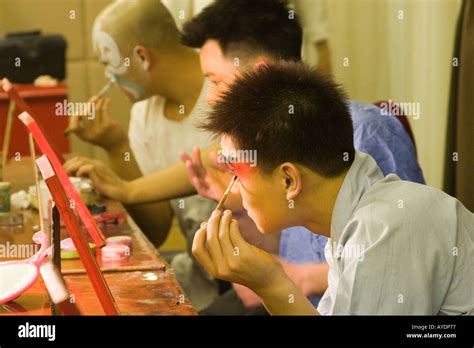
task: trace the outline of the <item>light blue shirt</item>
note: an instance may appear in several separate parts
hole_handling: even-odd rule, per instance
[[[325,256],[329,266],[328,287],[317,308],[320,315],[474,315],[474,215],[456,199],[439,190],[429,186],[402,180],[392,173],[384,177],[376,163],[370,155],[356,151],[355,158],[340,188],[332,211],[330,237],[325,248]]]
[[[384,175],[394,173],[402,179],[423,184],[425,183],[421,169],[417,161],[414,145],[411,139],[400,122],[392,116],[383,115],[380,108],[374,105],[352,101],[350,101],[349,106],[353,121],[354,133],[354,145],[356,150],[370,154],[375,160]],[[327,238],[317,235],[302,227],[292,227],[282,231],[280,243],[280,256],[290,262],[296,264],[325,262],[324,249]],[[309,298],[316,307],[321,297],[313,296]]]

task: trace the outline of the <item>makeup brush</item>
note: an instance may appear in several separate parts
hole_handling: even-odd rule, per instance
[[[97,95],[97,97],[102,97],[109,91],[116,81],[115,78],[110,78],[106,85],[104,85]],[[71,131],[68,126],[68,128],[64,131],[64,136],[68,136]]]
[[[237,181],[238,177],[236,176],[235,175],[224,193],[217,206],[215,209],[216,210],[217,210],[221,209],[231,190],[235,182]]]
[[[108,92],[115,82],[113,79],[110,79],[106,85],[101,89],[97,95],[98,97],[102,97]]]

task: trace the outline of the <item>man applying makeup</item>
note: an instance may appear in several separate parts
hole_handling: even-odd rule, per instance
[[[238,224],[229,210],[214,212],[208,222],[202,224],[194,239],[193,253],[212,276],[247,286],[257,294],[270,314],[279,315],[351,314],[458,315],[474,315],[474,268],[474,215],[456,199],[434,188],[402,180],[394,174],[384,176],[371,156],[354,149],[353,123],[343,91],[330,80],[299,63],[281,62],[260,66],[244,73],[229,85],[204,123],[203,128],[221,137],[221,146],[225,154],[248,150],[257,151],[259,159],[257,167],[241,165],[242,170],[234,169],[244,208],[262,233],[273,233],[292,226],[301,226],[329,238],[325,251],[329,267],[328,288],[316,309],[301,290],[285,272],[280,262],[272,255],[246,242],[241,236]]]

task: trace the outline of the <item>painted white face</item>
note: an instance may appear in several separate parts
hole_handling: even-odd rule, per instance
[[[143,99],[145,94],[144,88],[131,80],[132,76],[125,76],[129,71],[129,65],[125,65],[125,60],[121,53],[119,48],[116,42],[112,36],[103,30],[100,21],[95,22],[92,35],[94,51],[98,54],[100,62],[105,65],[105,74],[107,78],[115,82],[132,101],[135,102]]]
[[[107,71],[115,75],[122,75],[126,73],[128,67],[124,65],[124,60],[121,54],[118,46],[116,42],[111,35],[106,32],[102,30],[100,21],[96,21],[93,30],[93,44],[94,50],[99,56],[99,60],[107,66]]]

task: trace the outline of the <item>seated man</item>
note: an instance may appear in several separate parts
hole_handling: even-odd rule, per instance
[[[474,215],[454,198],[434,188],[402,180],[393,174],[384,177],[373,158],[354,149],[352,120],[343,93],[333,82],[300,64],[284,62],[263,66],[244,74],[229,85],[202,127],[220,136],[223,152],[233,157],[243,151],[258,151],[258,166],[242,162],[229,164],[237,177],[244,208],[262,233],[270,233],[294,226],[302,226],[330,238],[324,251],[330,268],[327,288],[317,310],[286,274],[276,257],[244,241],[230,211],[215,211],[196,233],[192,252],[212,276],[244,285],[257,294],[270,314],[284,315],[339,314],[446,314],[457,315],[474,314],[474,270],[471,265],[474,255]]]
[[[205,114],[204,109],[207,84],[200,71],[198,52],[180,44],[180,34],[170,13],[160,1],[150,0],[114,1],[104,9],[95,20],[93,34],[94,49],[105,68],[107,74],[134,104],[132,108],[128,136],[124,129],[109,114],[107,109],[108,99],[95,96],[92,101],[96,103],[97,116],[93,121],[82,117],[72,118],[69,130],[84,140],[102,147],[107,153],[112,167],[121,179],[131,180],[165,168],[178,161],[180,151],[190,151],[197,143],[204,148],[214,143],[211,135],[198,129],[195,125]],[[219,283],[210,277],[192,257],[190,250],[194,234],[201,220],[206,218],[215,207],[215,203],[196,195],[184,198],[178,194],[175,199],[147,204],[126,205],[127,210],[155,246],[159,247],[165,240],[169,233],[173,216],[177,217],[181,229],[188,244],[188,252],[179,254],[171,260],[176,276],[195,307],[199,309],[206,307],[219,293]],[[92,177],[110,174],[110,170],[98,161],[79,158],[75,158],[64,165],[68,171],[77,166],[83,167],[77,174],[92,173]],[[173,182],[180,181],[179,175],[173,175]],[[182,180],[187,182],[186,173],[183,169]]]
[[[209,79],[208,103],[213,104],[218,100],[220,95],[239,73],[256,65],[269,63],[276,60],[272,52],[279,46],[279,58],[297,60],[297,54],[288,52],[299,52],[301,39],[297,19],[291,20],[285,14],[289,11],[273,0],[254,7],[251,12],[255,19],[248,23],[249,15],[245,15],[252,5],[241,0],[239,2],[231,1],[221,1],[205,8],[201,13],[185,24],[183,31],[183,41],[186,45],[200,49],[201,67],[203,72]],[[357,150],[368,153],[376,160],[384,175],[395,173],[402,179],[424,183],[422,171],[416,159],[414,145],[400,123],[393,116],[382,116],[379,108],[373,105],[348,100],[354,128],[354,143]],[[288,262],[282,260],[284,267],[288,274],[311,300],[316,306],[327,285],[327,267],[324,257],[324,246],[327,238],[315,234],[302,227],[296,227],[289,230],[282,231],[280,243],[280,256]],[[184,155],[183,158],[191,169],[191,181],[201,195],[218,201],[233,175],[225,176],[201,165],[199,161]],[[207,314],[235,314],[256,313],[251,309],[247,311],[229,303],[236,299],[231,290],[200,313]],[[279,19],[279,28],[286,24],[288,29],[277,37],[272,33],[261,29],[263,21],[257,19],[258,11],[266,12],[268,21],[270,12]],[[247,308],[253,308],[261,305],[258,297],[237,284],[235,288],[240,299]],[[243,216],[240,200],[231,196],[226,206],[239,216]],[[249,235],[250,224],[242,225],[242,219],[238,221],[245,236]],[[236,56],[239,60],[239,66],[234,65]],[[269,23],[267,27],[275,27]]]

